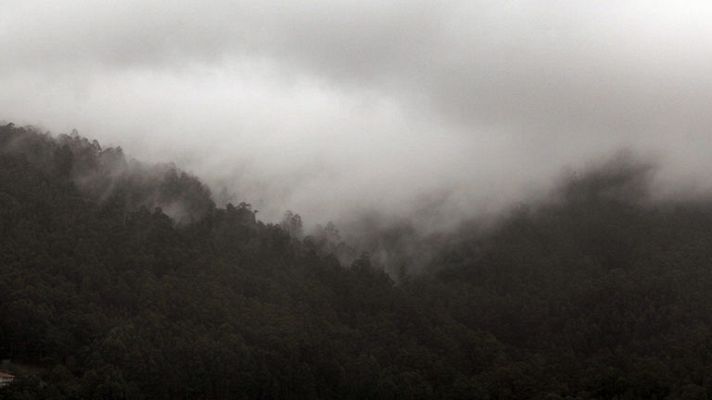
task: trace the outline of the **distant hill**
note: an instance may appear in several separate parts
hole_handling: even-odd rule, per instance
[[[0,360],[7,360],[16,380],[0,390],[2,399],[438,399],[705,399],[712,395],[712,203],[706,200],[655,202],[646,194],[650,165],[619,160],[570,179],[549,202],[521,206],[486,230],[474,222],[464,222],[460,229],[436,238],[416,236],[408,227],[384,230],[363,243],[395,243],[399,263],[415,262],[425,247],[429,254],[417,275],[406,264],[392,279],[377,262],[342,242],[333,224],[305,235],[297,214],[289,213],[281,224],[263,223],[247,203],[217,207],[206,185],[172,165],[150,166],[127,159],[120,148],[105,148],[76,134],[54,136],[31,129],[0,125]],[[408,235],[408,246],[399,241],[399,231]]]

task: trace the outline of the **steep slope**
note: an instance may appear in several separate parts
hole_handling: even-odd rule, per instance
[[[422,309],[384,274],[370,267],[368,259],[360,259],[346,269],[333,258],[290,236],[282,227],[258,222],[247,204],[219,209],[205,199],[205,189],[192,178],[171,170],[158,177],[153,170],[114,173],[99,167],[89,189],[76,182],[116,150],[87,147],[83,138],[52,138],[29,130],[5,127],[0,132],[3,151],[0,155],[0,328],[0,357],[41,372],[23,375],[2,394],[9,398],[306,398],[430,397],[451,392],[455,383],[482,369],[499,351],[494,340],[464,327],[446,316]],[[190,201],[207,204],[191,222],[175,223],[160,208],[146,209],[156,199],[173,202],[177,198],[190,204],[185,209],[196,209]],[[77,158],[86,148],[92,152],[79,163]],[[113,186],[110,191],[94,189]]]
[[[569,180],[549,202],[521,207],[487,229],[475,222],[465,222],[460,230],[431,239],[401,226],[364,233],[363,243],[377,243],[384,251],[395,242],[398,260],[414,259],[407,248],[428,249],[430,262],[420,274],[410,274],[406,264],[396,283],[365,255],[346,266],[337,259],[347,245],[339,242],[337,228],[329,225],[314,236],[302,237],[300,221],[293,213],[280,225],[259,222],[248,203],[217,208],[206,186],[173,166],[148,166],[126,159],[120,149],[106,149],[77,135],[52,137],[29,128],[0,127],[0,359],[11,359],[9,367],[19,378],[0,392],[0,398],[207,399],[259,398],[538,399],[708,398],[712,391],[712,211],[709,199],[655,201],[646,194],[651,166],[619,160]],[[407,231],[407,247],[398,234]]]

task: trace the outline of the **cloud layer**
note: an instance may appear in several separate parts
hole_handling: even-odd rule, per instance
[[[427,225],[496,210],[531,193],[548,189],[564,168],[577,168],[624,147],[661,159],[660,187],[671,189],[694,182],[703,190],[712,147],[712,7],[707,2],[619,1],[454,1],[450,2],[394,1],[267,2],[263,1],[6,1],[0,3],[0,119],[40,125],[57,132],[77,128],[81,133],[124,148],[133,156],[152,161],[174,161],[219,187],[223,185],[255,204],[269,220],[290,207],[316,223],[374,209],[406,217],[423,209],[436,210]]]

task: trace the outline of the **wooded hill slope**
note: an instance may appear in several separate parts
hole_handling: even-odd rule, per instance
[[[483,231],[473,222],[437,241],[434,258],[422,274],[398,276],[398,284],[364,254],[347,266],[333,254],[349,246],[333,241],[333,229],[308,236],[294,234],[295,216],[279,225],[260,222],[248,203],[216,207],[209,190],[197,179],[170,166],[147,166],[126,159],[120,149],[106,149],[77,135],[50,136],[32,129],[0,125],[0,359],[9,359],[17,380],[0,391],[4,399],[436,399],[595,399],[705,399],[712,395],[712,203],[704,200],[653,202],[646,195],[649,166],[617,162],[568,181],[552,202],[515,209],[495,226]]]

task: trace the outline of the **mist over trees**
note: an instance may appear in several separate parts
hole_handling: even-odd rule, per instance
[[[248,202],[217,207],[207,186],[172,165],[148,166],[127,158],[119,148],[106,148],[76,134],[55,136],[11,125],[0,126],[0,359],[10,359],[16,382],[0,390],[0,399],[233,399],[237,398],[450,399],[706,399],[712,391],[712,203],[707,199],[657,201],[648,192],[654,167],[631,158],[616,158],[596,169],[572,176],[546,201],[518,206],[492,225],[464,222],[457,230],[434,236],[420,233],[407,223],[383,224],[377,216],[361,222],[363,235],[358,241],[347,240],[333,223],[307,230],[297,212],[286,212],[280,224],[263,223]]]

